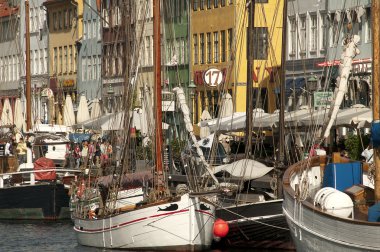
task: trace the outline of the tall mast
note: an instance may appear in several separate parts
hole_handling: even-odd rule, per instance
[[[161,48],[160,44],[161,40],[160,25],[160,0],[153,0],[153,39],[154,47],[153,45],[154,53],[154,63],[155,97],[156,104],[155,113],[155,141],[156,163],[156,171],[158,176],[161,176],[163,172],[162,166],[162,146],[163,142],[162,131],[162,122],[161,87]]]
[[[285,115],[284,117],[285,111],[285,83],[286,69],[285,65],[286,57],[286,51],[287,25],[287,0],[284,0],[282,26],[282,40],[281,63],[281,67],[280,90],[280,100],[279,123],[280,127],[279,132],[279,158],[278,156],[279,164],[280,166],[284,166],[285,158],[285,153],[284,149],[285,141]]]
[[[249,2],[248,11],[248,15],[247,48],[247,70],[246,103],[246,121],[245,140],[246,144],[245,153],[245,157],[248,158],[251,156],[252,142],[252,133],[253,111],[252,91],[253,79],[253,71],[254,49],[253,45],[254,43],[253,36],[254,24],[255,0],[247,0],[247,5]]]
[[[26,131],[28,132],[31,128],[31,83],[30,62],[30,41],[29,20],[29,1],[27,0],[25,2],[25,34],[26,42],[25,40],[26,48],[26,52],[25,50],[26,56],[26,106]]]
[[[371,13],[372,17],[372,37],[375,39],[372,39],[373,49],[373,58],[372,62],[373,66],[373,72],[372,70],[373,79],[372,83],[373,87],[372,103],[373,109],[373,123],[379,123],[380,117],[380,70],[380,40],[378,39],[380,36],[380,2],[377,0],[373,0],[372,3]],[[375,175],[375,202],[380,202],[380,148],[374,145],[374,153]],[[372,135],[376,133],[373,131]]]

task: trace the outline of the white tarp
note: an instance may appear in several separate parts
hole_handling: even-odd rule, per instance
[[[92,119],[93,119],[97,118],[101,116],[101,110],[100,106],[99,101],[96,97],[93,101],[90,117]]]
[[[245,181],[259,178],[263,176],[275,168],[269,167],[257,161],[250,159],[241,159],[243,160],[239,160],[232,163],[214,167],[213,169],[213,173],[215,174],[222,171],[227,172],[233,176],[234,177],[242,178]]]
[[[285,112],[284,118],[287,127],[296,127],[319,126],[325,125],[328,119],[328,109],[317,110],[313,110],[309,108],[303,108],[297,111]],[[372,113],[370,108],[369,108],[356,105],[351,108],[339,110],[337,116],[334,126],[339,127],[359,127],[357,128],[369,127],[372,120]],[[236,132],[245,130],[245,126],[246,116],[234,113],[232,116],[223,118],[219,120],[219,126],[217,123],[217,119],[201,122],[201,125],[209,126],[212,132],[218,130],[221,132]],[[279,126],[279,113],[268,114],[260,113],[253,116],[253,129],[269,129]]]
[[[67,95],[66,98],[65,103],[63,109],[63,120],[64,120],[63,124],[66,126],[71,126],[75,124],[75,118],[73,105],[72,100],[70,95]]]
[[[7,97],[4,101],[4,104],[2,109],[1,120],[1,125],[12,125],[13,123],[13,112],[8,98]]]
[[[85,96],[83,95],[81,95],[78,107],[77,114],[77,123],[79,124],[86,121],[90,119],[89,108],[88,110],[87,100]]]
[[[23,113],[22,104],[20,98],[17,98],[15,102],[15,110],[14,123],[17,129],[19,129],[21,131],[26,129],[24,117]]]

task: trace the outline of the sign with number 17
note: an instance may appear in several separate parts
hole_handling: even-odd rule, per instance
[[[205,83],[211,87],[216,87],[222,83],[223,81],[223,75],[222,71],[216,68],[211,68],[206,71],[205,71],[203,76],[204,82]]]

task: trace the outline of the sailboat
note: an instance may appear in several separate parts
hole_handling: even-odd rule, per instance
[[[66,173],[79,173],[78,170],[63,169],[57,170],[52,159],[49,159],[43,156],[32,162],[32,151],[30,147],[26,152],[27,162],[19,165],[15,156],[5,155],[0,156],[0,160],[2,164],[0,172],[0,219],[23,220],[47,220],[70,219],[69,202],[69,189],[70,181],[74,179],[74,175],[68,177]],[[25,1],[26,41],[26,103],[26,130],[29,134],[31,130],[31,112],[32,108],[31,103],[31,83],[30,60],[30,44],[29,21],[29,1]],[[43,146],[49,149],[60,141],[60,136],[56,136],[42,138],[36,137],[34,144],[34,155],[38,157],[37,151]]]
[[[182,249],[186,248],[193,249],[202,249],[210,246],[213,238],[212,231],[214,220],[215,207],[205,194],[195,188],[172,195],[168,192],[165,175],[162,166],[162,142],[161,95],[161,71],[160,46],[160,0],[153,0],[154,47],[155,98],[156,103],[155,122],[155,150],[156,154],[153,181],[149,181],[145,175],[140,177],[144,194],[143,201],[118,208],[111,201],[109,205],[109,197],[103,195],[98,209],[92,210],[86,200],[86,192],[93,193],[95,189],[88,186],[100,184],[88,178],[84,181],[83,195],[78,202],[73,216],[75,233],[79,244],[87,246],[106,248],[133,249]],[[137,180],[138,174],[128,172],[133,170],[129,165],[128,159],[125,155],[122,169],[125,173],[125,177],[120,171],[110,177],[111,181],[106,190],[112,191],[108,195],[118,195],[118,191],[122,189],[121,182],[126,179]],[[127,182],[127,186],[131,191],[133,186]],[[138,72],[128,69],[129,74]],[[127,113],[130,106],[123,107]],[[126,79],[131,80],[133,76],[127,76]],[[132,86],[128,80],[127,82],[128,87]],[[124,154],[130,150],[125,148]],[[128,119],[125,125],[128,129]],[[124,104],[131,104],[128,100]],[[188,114],[186,119],[190,122]],[[135,189],[141,187],[140,183]],[[188,111],[185,105],[184,111]],[[124,143],[128,143],[127,137]],[[183,98],[183,95],[178,95]]]
[[[333,153],[331,161],[322,150],[318,156],[309,158],[293,165],[287,169],[283,179],[284,199],[283,210],[290,228],[292,236],[298,251],[380,251],[380,242],[378,238],[380,233],[379,203],[379,172],[380,168],[379,155],[379,121],[380,117],[379,108],[379,89],[380,84],[379,77],[379,39],[380,34],[379,25],[380,20],[379,11],[380,5],[379,1],[372,1],[373,62],[373,118],[371,134],[374,151],[374,164],[370,165],[340,157],[339,153]],[[347,38],[344,52],[340,65],[340,78],[339,89],[335,96],[336,100],[342,100],[350,72],[352,60],[356,53],[356,44],[359,40],[359,36],[355,35]],[[339,103],[334,102],[330,111],[332,116],[323,133],[322,140],[327,137]],[[374,181],[374,188],[364,182],[368,174],[375,174]]]
[[[277,163],[273,168],[252,158],[253,154],[252,145],[253,133],[253,121],[260,121],[265,113],[260,109],[253,109],[254,105],[252,100],[253,94],[252,88],[253,84],[253,71],[247,71],[247,92],[245,125],[245,158],[222,167],[215,167],[215,172],[222,170],[231,174],[236,173],[235,180],[224,179],[240,186],[245,185],[248,189],[235,192],[232,197],[225,197],[220,199],[220,205],[216,211],[216,216],[228,222],[231,231],[220,242],[219,246],[242,247],[273,248],[290,249],[294,248],[292,243],[290,234],[286,220],[282,212],[282,207],[283,200],[281,196],[281,189],[278,185],[283,171]],[[255,5],[255,1],[251,1],[247,6],[249,14],[248,17],[248,60],[247,69],[253,69],[253,63],[254,55],[253,34]],[[283,119],[284,105],[280,106],[280,131],[279,142],[280,156],[276,158],[283,163],[284,153],[284,124]],[[284,83],[284,79],[285,69],[284,65],[285,59],[285,47],[283,44],[282,53],[282,70],[281,83]],[[284,1],[283,14],[283,24],[286,24],[286,1]],[[286,31],[286,25],[283,25],[283,35],[282,39],[284,44]],[[281,96],[280,104],[284,104],[285,95]],[[281,95],[285,91],[281,89]],[[279,85],[284,89],[284,85]],[[240,176],[240,181],[236,180]]]

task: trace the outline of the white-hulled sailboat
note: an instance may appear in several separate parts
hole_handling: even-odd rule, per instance
[[[212,231],[214,220],[215,207],[202,196],[202,192],[196,189],[172,196],[168,191],[162,166],[162,149],[161,88],[160,27],[160,0],[153,0],[154,28],[154,62],[156,113],[156,138],[155,142],[156,162],[154,172],[153,187],[144,186],[144,199],[141,203],[127,205],[117,208],[108,203],[107,199],[100,203],[100,208],[93,211],[84,199],[77,202],[76,210],[73,215],[75,231],[79,245],[107,248],[132,249],[164,249],[177,248],[203,249],[210,246],[213,238]],[[108,190],[121,191],[122,171],[114,182],[117,186],[108,188]],[[123,170],[128,172],[128,157],[123,159]],[[129,67],[127,73],[136,72],[133,67]],[[125,129],[129,129],[129,120],[125,120]],[[125,176],[133,179],[136,174],[132,173]],[[192,126],[188,124],[187,128],[192,135]],[[133,79],[126,76],[126,83]],[[125,106],[125,111],[128,112],[128,106]],[[124,104],[132,104],[128,100]]]

